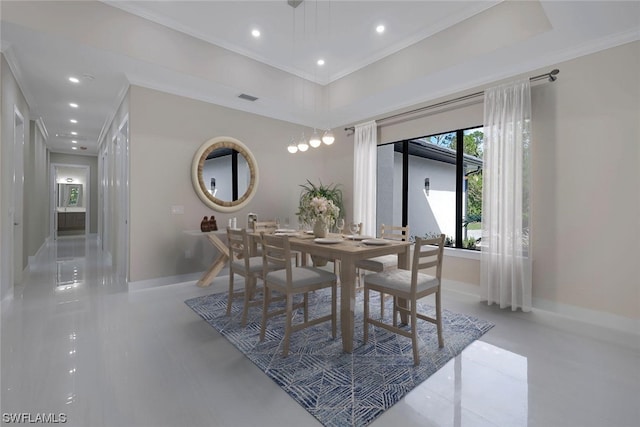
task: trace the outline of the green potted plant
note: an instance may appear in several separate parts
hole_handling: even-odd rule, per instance
[[[333,226],[338,218],[344,217],[344,209],[342,191],[337,184],[324,185],[321,183],[317,186],[307,179],[307,184],[301,185],[302,189],[300,197],[297,215],[300,223],[313,226],[316,237],[325,237],[329,228]]]

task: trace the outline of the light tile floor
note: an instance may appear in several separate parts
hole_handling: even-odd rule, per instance
[[[14,413],[43,414],[64,414],[67,426],[318,426],[318,422],[182,302],[187,298],[224,290],[226,277],[218,277],[211,288],[201,290],[192,282],[128,292],[125,284],[115,279],[97,247],[95,238],[65,238],[47,246],[37,258],[23,285],[16,288],[14,298],[1,304],[1,390],[0,399],[3,423]],[[640,362],[637,337],[628,337],[545,313],[514,313],[489,307],[468,296],[444,292],[444,308],[494,321],[494,328],[375,421],[372,426],[568,426],[640,426]]]

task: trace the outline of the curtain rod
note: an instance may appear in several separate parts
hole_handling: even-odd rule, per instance
[[[480,91],[472,94],[466,95],[449,100],[430,105],[401,113],[396,114],[375,120],[377,123],[424,111],[441,107],[451,104],[479,97],[484,95],[484,91]],[[554,82],[557,78],[557,74],[559,73],[559,69],[553,69],[552,71],[540,75],[534,76],[529,79],[532,82],[547,79],[551,82]],[[344,130],[353,132],[355,129],[355,125],[350,127],[345,127]]]

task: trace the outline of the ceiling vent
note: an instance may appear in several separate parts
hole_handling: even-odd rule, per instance
[[[291,7],[295,8],[301,4],[303,0],[288,0],[287,2]]]
[[[86,140],[86,138],[81,136],[74,135],[62,133],[58,133],[54,135],[59,138],[66,139],[82,141]]]
[[[257,100],[258,99],[257,97],[246,94],[243,93],[238,96],[240,99],[247,100],[252,102]]]

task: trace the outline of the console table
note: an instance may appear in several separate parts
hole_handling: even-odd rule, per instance
[[[212,245],[218,250],[218,254],[214,259],[209,267],[197,282],[196,284],[200,287],[206,287],[210,286],[213,280],[224,267],[229,259],[229,249],[226,243],[220,237],[226,237],[226,230],[219,230],[217,231],[208,232],[194,231],[187,231],[186,234],[197,236],[205,236]]]

